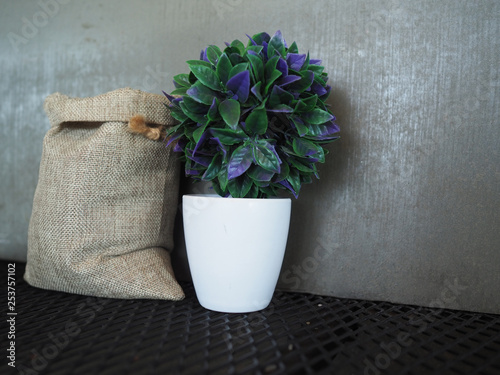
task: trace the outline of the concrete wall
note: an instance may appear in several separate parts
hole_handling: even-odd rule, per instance
[[[215,0],[151,1],[0,0],[0,156],[0,255],[6,259],[25,260],[26,238],[43,137],[49,126],[42,108],[43,99],[55,90],[73,96],[90,96],[127,86],[157,93],[172,90],[172,75],[187,71],[186,60],[196,58],[205,45],[246,38],[244,33],[281,30],[288,42],[296,41],[300,50],[323,59],[333,87],[330,103],[341,127],[341,140],[329,146],[330,153],[320,171],[322,179],[304,187],[299,200],[294,202],[291,233],[279,288],[323,294],[500,313],[500,217],[500,97],[499,58],[500,44],[500,2],[493,0],[398,1],[394,0],[267,1]],[[180,277],[186,273],[181,244],[175,261]]]

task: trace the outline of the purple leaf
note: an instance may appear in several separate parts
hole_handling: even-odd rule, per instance
[[[327,93],[327,90],[321,85],[316,82],[313,82],[311,86],[311,91],[319,96],[321,96]]]
[[[211,157],[207,157],[199,156],[191,155],[193,156],[187,156],[189,159],[205,167],[207,167],[209,166],[212,159]]]
[[[283,73],[281,77],[284,77],[288,75],[288,67],[287,63],[283,58],[279,58],[278,63],[277,61],[276,69]]]
[[[181,134],[177,134],[173,136],[172,136],[169,138],[167,143],[166,146],[167,147],[175,141],[182,137],[183,136],[182,132]],[[174,147],[177,147],[177,143],[176,146]],[[175,148],[174,149],[175,151]],[[182,149],[181,150],[182,152]]]
[[[180,146],[180,142],[177,142],[174,147],[174,150],[172,151],[177,152],[183,152],[183,149],[181,145]]]
[[[291,191],[295,198],[297,199],[298,197],[298,195],[287,180],[283,180],[279,182],[278,183],[282,185]]]
[[[245,70],[237,74],[228,81],[226,85],[228,89],[232,91],[238,98],[241,103],[245,103],[248,98],[250,89],[250,78],[249,71]]]
[[[263,50],[264,51],[262,51],[265,57],[266,55],[269,59],[269,56],[267,56],[268,44],[268,43],[264,41],[262,42]]]
[[[317,59],[310,59],[309,64],[314,65],[320,65],[322,61],[323,60]]]
[[[216,137],[210,138],[217,143],[218,147],[223,153],[224,159],[226,158],[227,152],[226,147],[223,145],[218,137]]]
[[[200,56],[200,60],[207,61],[205,62],[210,62],[207,57],[206,50],[206,49],[202,50],[201,49]]]
[[[257,43],[253,40],[252,36],[251,38],[248,34],[245,34],[250,40],[251,41],[253,45],[257,45]]]
[[[209,132],[203,132],[193,151],[193,156],[195,155],[199,147],[203,144],[207,137],[207,133]]]
[[[228,166],[228,180],[231,180],[241,175],[246,172],[251,165],[253,160],[253,155],[252,148],[245,146],[239,146],[233,153],[229,161]]]
[[[306,55],[304,54],[288,53],[287,60],[288,66],[292,69],[297,71],[301,70],[300,69],[303,65],[306,59]]]
[[[280,104],[273,108],[267,109],[268,112],[274,112],[287,113],[291,113],[293,112],[293,108],[292,108],[287,105],[283,104]]]
[[[282,78],[281,78],[278,84],[280,87],[287,85],[293,82],[297,81],[301,79],[301,77],[296,75],[288,75]]]

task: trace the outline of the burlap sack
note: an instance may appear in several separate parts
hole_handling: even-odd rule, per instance
[[[170,147],[166,148],[164,142],[151,140],[127,130],[128,120],[135,115],[143,115],[148,124],[172,125],[173,120],[163,103],[168,103],[165,97],[126,88],[89,98],[73,98],[57,93],[47,97],[44,107],[52,126],[45,136],[38,185],[35,193],[28,237],[28,259],[24,278],[31,286],[73,293],[112,298],[142,298],[180,300],[184,295],[174,276],[169,253],[173,246],[173,225],[177,209],[179,164]]]

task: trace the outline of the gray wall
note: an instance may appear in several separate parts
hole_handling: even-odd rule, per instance
[[[333,88],[330,104],[340,123],[342,139],[330,146],[326,163],[320,167],[322,179],[304,187],[299,200],[295,201],[288,249],[279,285],[282,289],[431,306],[500,313],[499,279],[500,253],[500,146],[499,97],[500,3],[494,0],[396,1],[385,0],[329,1],[258,1],[224,0],[142,1],[0,0],[0,153],[3,161],[0,171],[0,253],[3,258],[23,260],[26,254],[26,234],[37,177],[43,136],[49,125],[42,108],[43,99],[55,90],[73,96],[90,96],[127,86],[152,92],[171,91],[173,75],[187,71],[186,60],[199,57],[199,50],[209,44],[223,45],[224,40],[245,39],[245,34],[281,29],[288,42],[296,41],[300,49],[324,60]],[[177,273],[182,277],[187,273],[180,243],[176,258]]]

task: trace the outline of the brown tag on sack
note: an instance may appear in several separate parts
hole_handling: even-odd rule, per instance
[[[145,123],[164,128],[175,124],[167,108],[168,100],[163,96],[126,88],[89,98],[72,98],[55,92],[46,99],[44,107],[52,125],[44,139],[38,184],[35,193],[28,235],[28,259],[24,278],[32,286],[66,292],[103,297],[136,299],[134,298],[180,300],[185,297],[173,274],[169,251],[173,249],[173,227],[177,208],[180,165],[171,148],[166,148],[164,142],[154,141],[140,134],[135,134],[128,129],[130,118],[140,116]]]

